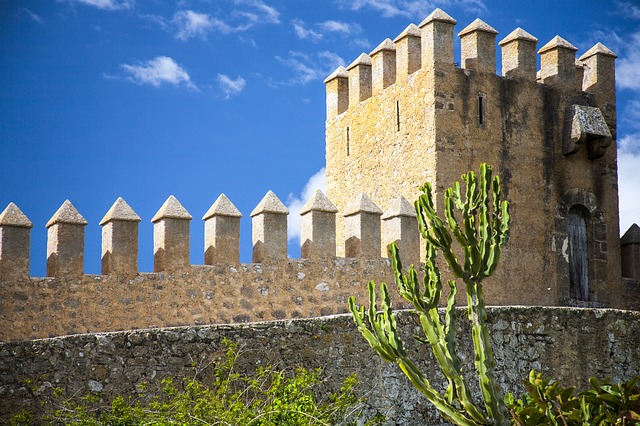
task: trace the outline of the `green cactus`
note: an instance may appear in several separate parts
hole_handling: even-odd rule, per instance
[[[444,395],[439,394],[408,358],[396,329],[396,322],[386,284],[381,284],[382,310],[378,313],[374,282],[369,283],[369,307],[367,311],[362,306],[358,311],[353,296],[348,301],[357,327],[367,341],[385,361],[396,362],[413,384],[433,403],[446,419],[458,425],[509,425],[509,415],[494,375],[494,360],[486,322],[486,316],[481,281],[494,273],[503,247],[509,236],[509,203],[501,198],[499,177],[491,178],[492,168],[485,164],[481,164],[479,179],[473,171],[462,176],[466,187],[463,200],[460,184],[456,183],[444,193],[444,221],[436,214],[430,183],[421,187],[422,193],[415,204],[420,232],[426,243],[426,255],[422,290],[419,282],[418,273],[412,264],[405,275],[396,244],[390,246],[395,282],[401,295],[415,307],[426,339],[416,338],[430,344],[436,360],[449,383]],[[465,286],[475,354],[475,364],[484,402],[484,409],[476,405],[472,399],[462,372],[459,358],[456,354],[455,313],[454,305],[457,288],[455,281],[448,281],[449,292],[444,318],[439,315],[438,306],[443,288],[436,260],[439,251],[456,278],[461,279]],[[452,246],[454,237],[464,253],[464,264],[460,264]],[[455,214],[456,209],[462,213],[461,227]]]

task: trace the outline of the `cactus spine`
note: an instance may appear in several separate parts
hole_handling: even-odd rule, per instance
[[[444,193],[444,221],[436,214],[430,183],[421,187],[422,193],[415,203],[420,231],[426,242],[426,255],[422,290],[419,282],[418,273],[413,264],[404,275],[398,249],[395,244],[390,246],[395,282],[401,295],[413,304],[419,316],[421,326],[426,338],[417,340],[429,343],[436,359],[449,384],[443,396],[438,393],[407,357],[402,340],[397,336],[396,324],[386,284],[381,284],[382,310],[377,312],[375,283],[369,282],[369,309],[357,308],[353,296],[349,300],[350,309],[359,330],[367,341],[385,361],[396,362],[414,385],[437,407],[445,418],[458,425],[509,425],[509,416],[494,375],[494,360],[486,320],[486,316],[481,281],[494,273],[500,257],[501,248],[507,242],[509,234],[509,206],[507,200],[501,200],[500,181],[498,177],[491,178],[492,168],[482,163],[479,178],[472,171],[462,176],[466,188],[463,199],[460,184],[456,183]],[[484,409],[477,406],[472,399],[456,353],[455,316],[454,304],[457,286],[455,281],[446,281],[450,290],[444,317],[439,316],[438,307],[443,287],[436,259],[438,252],[442,254],[454,276],[464,283],[468,302],[467,313],[471,324],[475,355],[475,363],[484,402]],[[452,234],[464,251],[464,263],[460,264],[454,252]],[[462,213],[462,228],[455,214],[456,209]]]

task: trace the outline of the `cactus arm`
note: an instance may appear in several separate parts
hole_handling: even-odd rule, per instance
[[[493,419],[496,425],[509,425],[509,415],[496,380],[494,373],[495,364],[488,329],[486,325],[486,314],[481,284],[470,281],[466,281],[466,285],[468,305],[468,314],[471,324],[475,355],[475,364],[479,379],[481,391],[484,399],[489,418]]]

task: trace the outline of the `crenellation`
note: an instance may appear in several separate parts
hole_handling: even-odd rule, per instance
[[[188,212],[172,194],[165,202],[151,220],[154,225],[154,272],[169,271],[177,271],[187,268],[190,264],[190,222],[193,218]]]
[[[252,221],[252,240],[253,250],[252,261],[255,263],[276,263],[287,259],[287,216],[290,212],[286,207],[270,189],[265,196],[251,213]]]
[[[112,274],[125,277],[130,276],[135,276],[138,272],[138,224],[141,220],[132,208],[120,197],[119,197],[102,219],[99,224],[102,228],[102,275]]]
[[[372,94],[375,95],[382,92],[387,87],[394,84],[396,80],[396,46],[388,37],[370,53],[372,65]]]
[[[459,34],[461,45],[461,67],[465,69],[496,74],[496,48],[495,46],[497,31],[492,27],[478,18],[462,30]]]
[[[419,70],[421,66],[421,34],[420,30],[416,25],[412,23],[405,28],[393,41],[396,48],[396,79],[401,80],[405,79],[410,75]]]
[[[205,214],[202,219],[205,223],[204,250],[204,262],[207,265],[224,264],[240,264],[240,220],[242,215],[233,203],[227,197],[223,192],[216,200]]]
[[[349,75],[344,67],[340,66],[328,77],[324,80],[326,93],[326,112],[327,120],[331,119],[341,114],[347,110],[349,106]]]
[[[418,25],[421,30],[422,42],[422,63],[425,68],[446,67],[454,66],[453,31],[457,21],[442,10],[437,8]]]
[[[48,277],[81,276],[84,272],[84,228],[88,223],[68,199],[67,199],[51,218],[46,225],[48,229],[47,252],[47,266],[46,271]]]
[[[0,215],[0,277],[10,277],[23,278],[29,276],[30,239],[30,231],[33,225],[24,213],[19,209],[17,205],[11,202]]]
[[[367,259],[377,259],[381,257],[381,217],[383,212],[365,193],[361,193],[345,208],[344,215],[344,225],[345,253],[347,258],[352,258],[361,257]]]
[[[536,81],[536,48],[538,39],[519,27],[518,27],[498,43],[502,49],[502,75],[506,77],[515,78],[524,78],[532,81]]]
[[[310,259],[325,258],[331,258],[336,256],[336,214],[338,210],[332,202],[326,197],[322,191],[317,190],[314,195],[300,210],[301,220],[301,234],[300,238],[301,250],[301,257]]]
[[[420,264],[420,237],[416,212],[414,207],[404,196],[400,195],[392,200],[389,207],[382,216],[382,247],[383,253],[387,253],[387,247],[394,242],[398,244],[399,252],[403,261],[403,265],[408,266],[412,264],[418,268]]]
[[[615,60],[618,56],[601,43],[598,43],[578,58],[584,67],[584,71],[582,80],[582,90],[595,95],[596,102],[603,113],[608,124],[615,133],[616,126],[616,113],[615,68]]]
[[[556,85],[567,87],[573,89],[576,84],[575,53],[578,49],[566,40],[559,36],[555,36],[552,40],[539,49],[541,67],[540,74],[540,79],[543,84]]]
[[[362,53],[359,57],[350,64],[346,69],[348,73],[349,87],[349,105],[356,105],[360,102],[370,98],[372,94],[372,61],[368,54]]]

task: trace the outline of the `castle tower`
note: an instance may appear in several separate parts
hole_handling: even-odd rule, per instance
[[[502,70],[496,70],[496,30],[479,19],[460,30],[462,58],[453,60],[454,19],[438,8],[419,25],[420,34],[411,26],[395,39],[396,76],[392,84],[383,83],[382,72],[393,56],[390,44],[385,41],[370,54],[374,65],[374,90],[364,98],[347,92],[355,87],[363,87],[363,73],[337,71],[327,85],[328,104],[332,105],[326,123],[327,194],[341,213],[358,194],[364,192],[385,212],[400,194],[413,203],[423,182],[432,182],[437,206],[441,210],[444,190],[469,170],[478,171],[480,163],[488,162],[502,179],[503,192],[511,204],[512,226],[511,239],[503,254],[502,264],[484,292],[490,304],[622,306],[615,128],[615,106],[614,53],[599,43],[582,55],[576,68],[576,47],[558,35],[538,50],[542,68],[536,75],[536,38],[519,27],[500,41]],[[344,215],[337,214],[337,255],[345,255]],[[419,68],[407,66],[407,57],[416,58],[420,54]],[[367,58],[362,56],[351,65],[363,67]],[[343,100],[339,109],[334,106],[336,98]],[[382,46],[389,51],[382,62]]]

